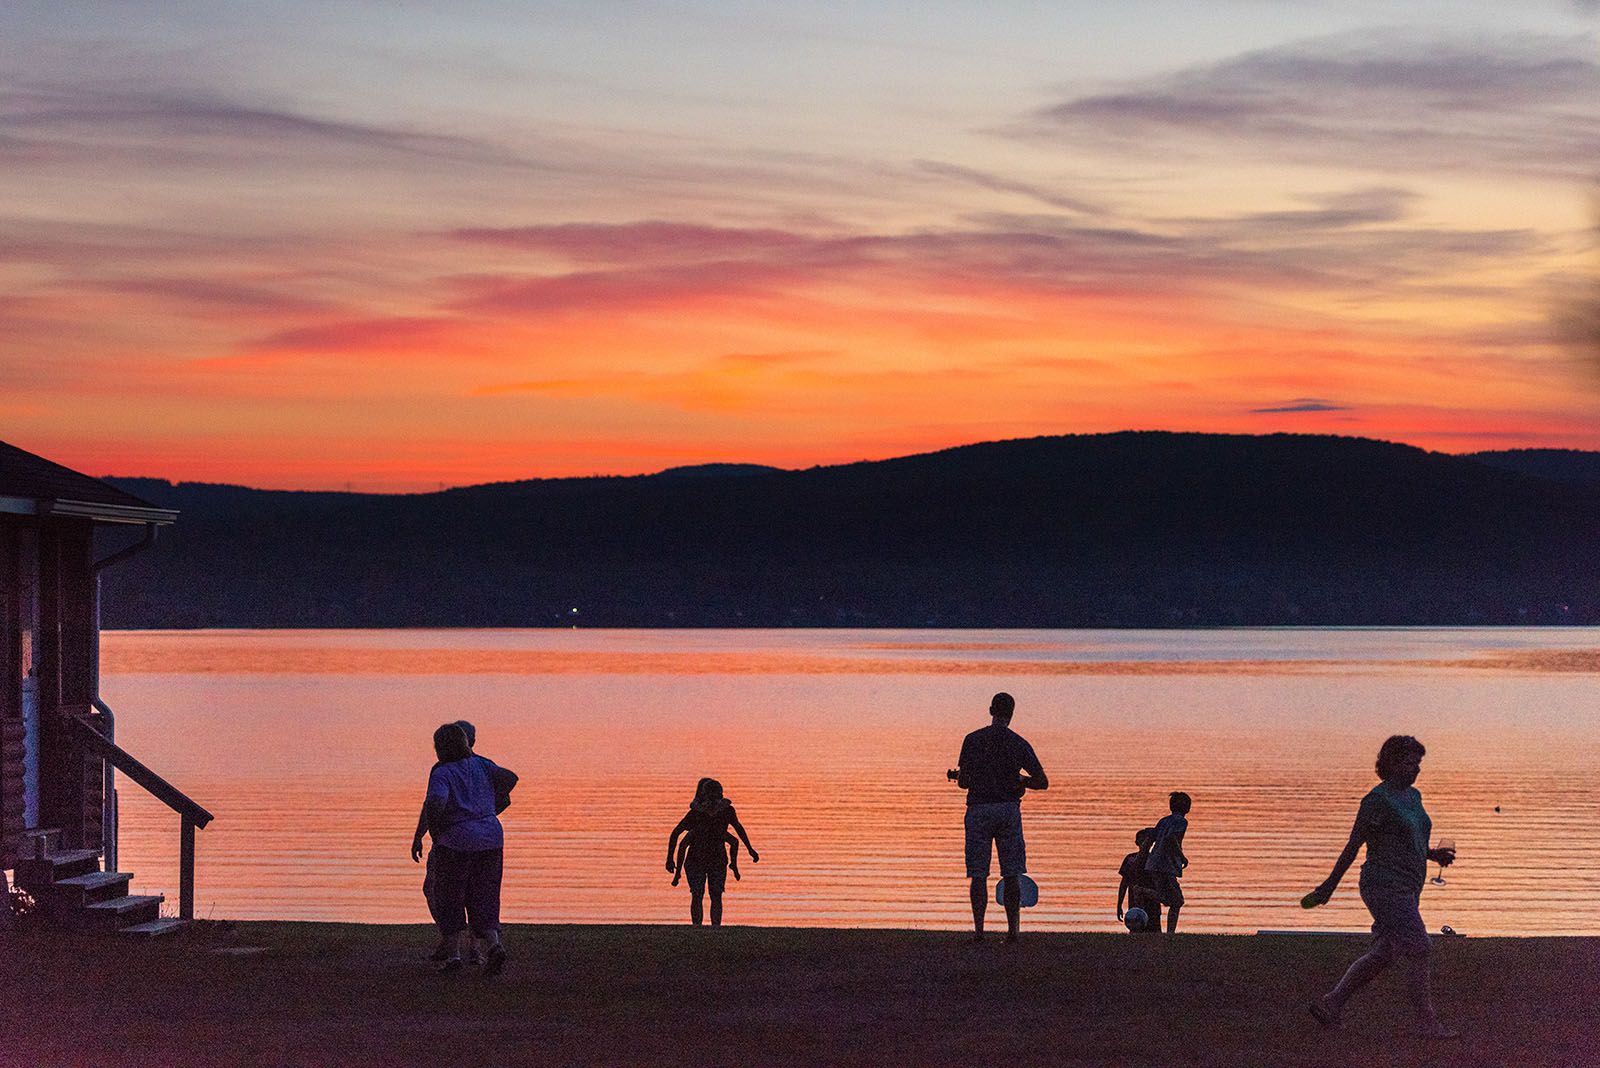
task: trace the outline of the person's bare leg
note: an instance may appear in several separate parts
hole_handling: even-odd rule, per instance
[[[710,893],[710,921],[712,926],[720,926],[722,921],[723,905],[721,893],[713,889]]]
[[[1378,942],[1364,955],[1353,963],[1333,990],[1315,1003],[1312,1012],[1320,1021],[1330,1026],[1337,1025],[1345,1005],[1353,995],[1383,971],[1392,960],[1393,950],[1382,942]]]
[[[1177,930],[1179,914],[1182,906],[1169,906],[1166,924],[1166,932],[1173,935]]]
[[[1020,917],[1021,877],[1009,877],[1004,880],[1003,902],[1007,918],[1008,930],[1006,938],[1007,942],[1016,942],[1019,936]]]
[[[690,908],[690,912],[692,924],[697,925],[703,925],[703,896],[704,892],[703,889],[692,892]]]
[[[970,894],[974,928],[974,940],[981,940],[984,932],[984,922],[987,905],[987,877],[977,877],[970,880]]]
[[[1459,1033],[1446,1027],[1439,1020],[1431,998],[1431,955],[1420,954],[1403,958],[1408,995],[1417,1013],[1421,1031],[1425,1036],[1439,1038],[1457,1038]]]

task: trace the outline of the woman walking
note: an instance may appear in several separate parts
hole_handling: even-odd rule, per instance
[[[1459,1037],[1438,1020],[1430,990],[1430,940],[1418,906],[1429,860],[1448,866],[1454,860],[1454,849],[1429,849],[1431,822],[1415,786],[1425,748],[1414,736],[1392,736],[1383,743],[1375,765],[1381,781],[1362,799],[1348,842],[1327,879],[1301,902],[1308,908],[1327,902],[1363,844],[1367,855],[1360,873],[1360,894],[1372,917],[1373,943],[1366,954],[1353,963],[1333,991],[1310,1004],[1309,1012],[1326,1027],[1337,1027],[1348,999],[1400,957],[1409,996],[1418,1015],[1423,1035],[1435,1038]]]
[[[460,937],[469,926],[474,936],[488,943],[484,974],[497,975],[504,966],[507,954],[500,940],[499,916],[504,837],[498,813],[496,774],[514,784],[515,776],[472,752],[461,724],[448,722],[434,731],[433,742],[438,762],[430,772],[423,813],[433,845],[435,867],[432,906],[436,915],[445,956],[440,971],[457,971],[462,967]],[[413,842],[413,858],[419,851],[419,842]],[[506,794],[510,787],[502,782]]]

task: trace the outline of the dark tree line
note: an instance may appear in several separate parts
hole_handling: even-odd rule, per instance
[[[262,491],[225,486],[125,479],[114,484],[183,514],[151,550],[106,573],[106,627],[680,626],[963,626],[1004,627],[1600,623],[1600,467],[1598,454],[1539,450],[1457,457],[1366,439],[1300,435],[1200,435],[1147,432],[993,442],[893,460],[795,471],[733,466],[624,478],[537,480],[400,496]]]

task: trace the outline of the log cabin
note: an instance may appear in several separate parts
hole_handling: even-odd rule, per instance
[[[14,871],[16,884],[46,916],[64,926],[145,934],[166,933],[192,917],[194,831],[212,820],[211,814],[115,744],[115,715],[99,694],[100,573],[152,544],[158,530],[178,516],[99,480],[0,441],[0,870]],[[180,916],[161,918],[162,896],[130,894],[131,874],[117,870],[117,772],[173,808],[180,825]]]

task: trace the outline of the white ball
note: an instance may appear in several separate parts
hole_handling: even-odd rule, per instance
[[[1126,910],[1124,922],[1130,931],[1142,931],[1148,922],[1148,915],[1142,908],[1134,907]]]

